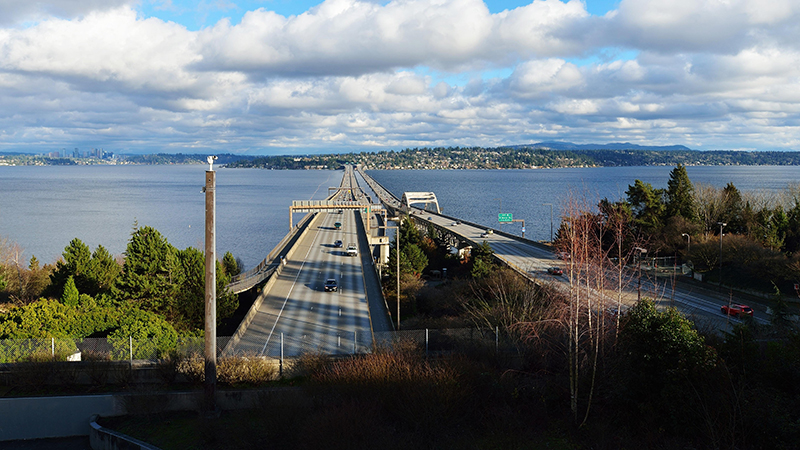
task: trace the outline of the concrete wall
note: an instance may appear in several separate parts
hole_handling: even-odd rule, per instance
[[[107,416],[124,415],[124,409],[118,396],[110,395],[95,395],[93,396],[71,396],[24,398],[0,398],[0,441],[89,435],[90,418],[97,414]]]
[[[147,414],[171,411],[199,411],[203,398],[203,391],[189,392],[154,392],[135,394],[114,394],[79,396],[4,398],[0,398],[0,442],[14,440],[90,435],[92,429],[90,425],[95,415],[108,417],[130,414]],[[284,395],[296,396],[299,391],[294,388],[237,391],[217,391],[216,401],[221,410],[251,409],[263,404],[265,398]]]

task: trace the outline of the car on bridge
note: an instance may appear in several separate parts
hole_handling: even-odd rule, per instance
[[[730,305],[724,305],[721,307],[721,311],[723,314],[730,315],[735,317],[739,317],[743,315],[753,316],[753,310],[749,306],[738,304],[732,304]]]
[[[341,229],[342,225],[342,223],[337,221],[337,222],[334,223],[334,226],[336,230]]]
[[[563,271],[561,268],[557,267],[551,267],[547,269],[547,273],[552,275],[556,275],[558,276],[563,275]]]
[[[338,285],[337,280],[333,278],[330,278],[325,281],[324,287],[324,291],[327,292],[336,292],[338,289]]]
[[[358,256],[358,251],[356,246],[354,243],[349,243],[345,253],[349,256]]]
[[[334,242],[334,246],[337,248],[341,248],[343,246],[343,242],[341,240],[337,240]]]

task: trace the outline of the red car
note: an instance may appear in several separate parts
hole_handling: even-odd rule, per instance
[[[563,271],[561,268],[557,267],[552,267],[547,269],[547,272],[552,275],[563,275]]]
[[[733,316],[737,317],[745,315],[753,316],[753,310],[749,306],[737,304],[729,305],[723,305],[721,308],[721,312],[724,314]]]

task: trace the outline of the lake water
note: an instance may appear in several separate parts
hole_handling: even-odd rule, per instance
[[[559,169],[505,170],[406,170],[402,171],[380,170],[367,171],[373,178],[399,197],[406,191],[434,191],[443,214],[498,228],[497,216],[499,212],[511,213],[514,219],[524,219],[526,228],[526,237],[536,240],[550,240],[550,207],[542,203],[553,203],[554,229],[558,228],[561,207],[568,197],[584,198],[594,207],[603,197],[615,201],[626,197],[625,192],[638,178],[656,188],[666,188],[672,166],[648,167],[569,168]],[[740,191],[758,191],[766,193],[777,193],[800,181],[800,166],[700,166],[687,168],[688,176],[694,184],[700,183],[721,188],[732,182]],[[505,231],[521,234],[522,222],[502,225]]]
[[[203,249],[204,199],[204,165],[146,166],[0,166],[0,236],[20,245],[25,262],[34,254],[42,262],[54,263],[71,239],[78,237],[92,249],[101,244],[117,256],[124,251],[134,224],[154,226],[177,248],[195,247]],[[541,203],[553,203],[556,228],[561,204],[571,192],[596,200],[604,197],[621,199],[627,187],[638,178],[658,188],[665,187],[672,167],[619,167],[614,168],[514,170],[411,171],[368,171],[370,175],[399,197],[405,191],[431,191],[436,194],[443,213],[497,228],[497,213],[501,210],[526,221],[526,236],[538,240],[550,239],[550,208]],[[328,188],[339,184],[342,171],[278,171],[221,168],[217,172],[217,252],[230,251],[250,268],[261,261],[289,230],[289,207],[292,200],[322,199],[327,196]],[[781,191],[788,185],[800,181],[800,167],[789,166],[725,167],[687,167],[691,180],[721,187],[732,181],[741,190]],[[503,226],[508,232],[520,233],[521,223]]]
[[[205,182],[205,165],[140,166],[121,165],[117,166],[0,166],[0,236],[14,242],[24,249],[24,261],[35,255],[41,262],[54,262],[72,238],[79,238],[93,250],[100,244],[117,256],[124,252],[135,222],[142,226],[152,226],[161,232],[172,245],[182,249],[190,246],[203,249],[204,233],[205,195],[201,190]],[[241,258],[247,267],[252,267],[262,260],[289,230],[289,208],[292,200],[325,199],[329,187],[339,185],[342,171],[276,171],[253,169],[223,169],[217,170],[216,213],[217,251],[220,256],[227,250]],[[295,215],[295,222],[303,216]]]

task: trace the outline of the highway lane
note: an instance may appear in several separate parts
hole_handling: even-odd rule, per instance
[[[346,354],[371,348],[373,340],[370,313],[365,292],[364,276],[360,257],[346,256],[345,248],[352,242],[362,251],[355,224],[357,213],[351,210],[341,212],[320,213],[310,231],[298,243],[293,257],[286,262],[281,273],[236,348],[236,352],[280,357],[281,353],[281,335],[283,339],[283,356],[296,356],[308,351],[316,351],[328,354]],[[326,278],[336,278],[339,284],[338,292],[325,292],[323,288]],[[344,243],[342,248],[333,246],[337,239]],[[335,222],[342,222],[341,230],[334,227]]]
[[[489,243],[497,256],[511,266],[537,280],[552,283],[556,288],[569,289],[569,263],[558,260],[553,252],[546,248],[495,233],[485,237],[481,236],[489,227],[474,226],[443,216],[416,208],[408,208],[412,215],[435,224],[477,244],[485,241]],[[730,303],[751,303],[742,299],[740,294],[717,290],[706,284],[696,283],[681,277],[650,276],[650,271],[643,271],[641,290],[642,296],[654,298],[659,306],[674,306],[698,323],[715,329],[726,330],[741,320],[723,315],[720,311],[721,306]],[[623,309],[632,306],[638,297],[638,271],[629,267],[623,276]],[[378,185],[374,185],[375,191],[388,206],[401,208],[398,199]],[[751,304],[755,310],[755,321],[762,324],[769,322],[765,309]],[[606,286],[617,286],[617,274],[612,270],[607,270]],[[593,292],[597,296],[604,295],[607,304],[617,305],[617,294]],[[564,276],[555,276],[547,274],[547,267],[557,266],[564,269]]]
[[[370,315],[365,294],[363,274],[360,258],[347,256],[344,248],[351,242],[358,243],[354,222],[355,215],[351,210],[340,213],[321,214],[315,226],[315,232],[308,233],[298,245],[294,258],[286,263],[282,272],[237,347],[237,351],[280,357],[281,333],[284,337],[284,356],[296,356],[308,351],[316,351],[328,354],[344,354],[371,348],[372,342]],[[336,278],[340,288],[335,292],[324,292],[324,283],[327,278]],[[336,239],[342,240],[345,247],[337,248],[333,244]],[[343,224],[339,231],[333,226],[337,220]]]

